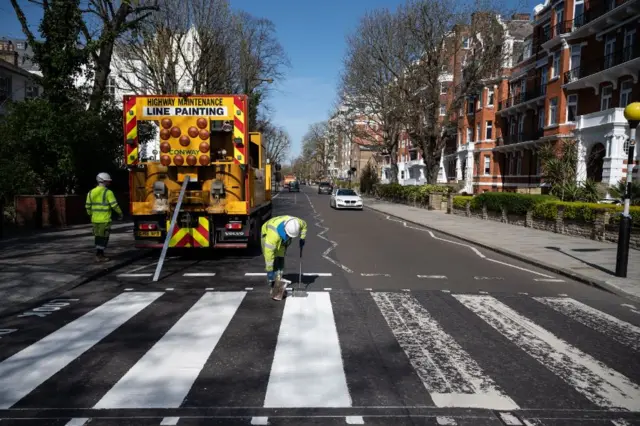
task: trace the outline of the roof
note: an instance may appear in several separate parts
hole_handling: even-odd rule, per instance
[[[0,59],[0,68],[7,70],[15,74],[18,74],[31,79],[34,79],[35,75],[32,73],[26,70],[12,64],[11,63],[4,60]]]

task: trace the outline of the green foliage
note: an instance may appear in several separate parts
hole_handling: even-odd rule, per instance
[[[623,179],[616,184],[616,185],[609,188],[609,191],[612,196],[619,199],[623,199],[626,189],[626,183]],[[632,181],[631,186],[631,204],[636,206],[640,206],[640,182],[636,181]]]
[[[510,213],[524,215],[536,205],[550,200],[554,200],[556,198],[548,195],[527,194],[523,194],[507,192],[485,192],[474,197],[480,205],[485,204],[489,211],[501,212],[503,207]]]
[[[427,204],[430,194],[448,194],[453,191],[452,187],[445,185],[436,185],[404,186],[397,183],[393,183],[389,184],[380,184],[374,185],[374,191],[377,196],[383,199],[395,202],[410,203]]]
[[[466,209],[466,204],[473,199],[473,196],[464,196],[460,195],[458,196],[454,196],[453,199],[453,208],[458,209]]]
[[[362,172],[360,180],[360,192],[364,194],[368,194],[373,192],[375,187],[379,182],[378,175],[375,170],[370,163],[367,163]]]

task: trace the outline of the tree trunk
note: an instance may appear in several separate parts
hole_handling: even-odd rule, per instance
[[[95,71],[93,87],[90,100],[89,110],[97,112],[101,109],[102,100],[103,101],[109,74],[114,45],[113,43],[106,43],[104,47],[101,50],[95,64]]]

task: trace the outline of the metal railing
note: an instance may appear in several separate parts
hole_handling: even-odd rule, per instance
[[[563,83],[566,84],[608,69],[640,57],[640,44],[636,43],[635,44],[619,50],[612,53],[587,62],[564,73],[563,79]]]
[[[518,133],[509,135],[502,135],[503,145],[508,145],[523,142],[536,140],[543,136],[543,132],[540,128],[539,130],[523,132]]]
[[[537,98],[542,96],[546,94],[546,84],[542,85],[540,81],[536,81],[533,89],[522,92],[512,96],[508,98],[498,102],[498,111],[503,109],[512,107],[517,105]]]

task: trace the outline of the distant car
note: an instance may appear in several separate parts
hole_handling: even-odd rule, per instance
[[[361,197],[352,189],[337,189],[331,196],[330,202],[330,206],[337,209],[354,209],[363,210],[363,202]]]
[[[300,192],[300,188],[299,183],[298,181],[291,181],[289,185],[289,192]]]
[[[331,194],[333,189],[333,186],[328,182],[320,182],[319,186],[318,187],[318,194]]]

